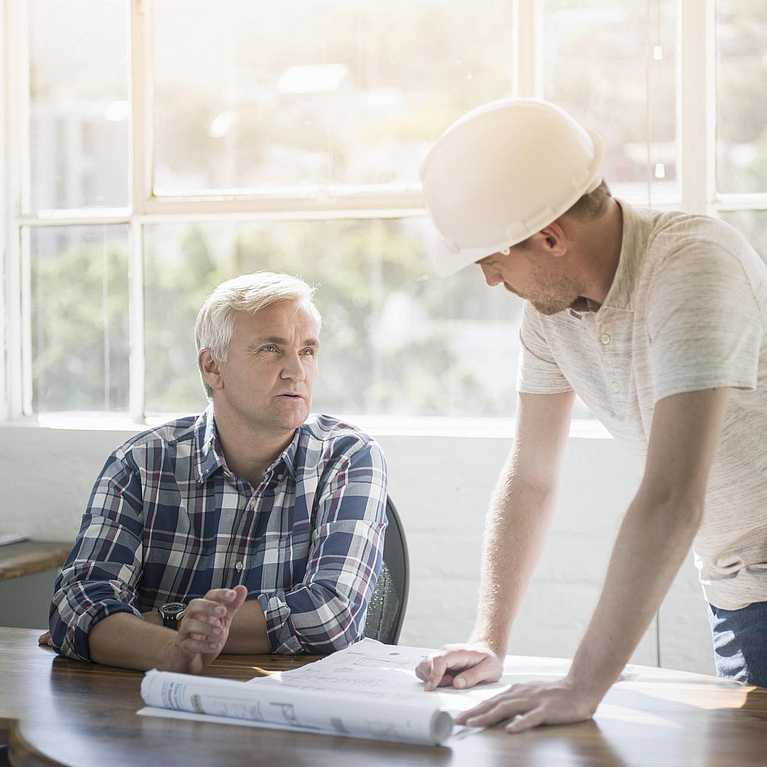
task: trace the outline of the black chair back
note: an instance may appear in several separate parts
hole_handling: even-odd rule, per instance
[[[388,525],[385,535],[382,567],[377,584],[368,606],[365,631],[365,636],[392,645],[398,642],[406,610],[409,591],[409,555],[404,531],[400,518],[392,501],[387,496],[387,511]]]

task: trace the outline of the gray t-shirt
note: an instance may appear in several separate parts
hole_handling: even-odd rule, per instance
[[[522,348],[517,385],[519,392],[545,394],[575,390],[621,446],[641,461],[645,459],[655,403],[673,394],[719,387],[733,387],[724,425],[709,478],[704,519],[694,543],[695,558],[707,600],[719,608],[736,610],[756,601],[767,601],[767,328],[767,266],[736,230],[719,220],[701,216],[636,209],[619,200],[623,213],[623,238],[618,269],[605,303],[595,311],[589,303],[546,317],[526,302],[520,334]]]

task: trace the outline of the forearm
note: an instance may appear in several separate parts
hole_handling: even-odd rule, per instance
[[[233,654],[266,654],[272,652],[267,636],[266,618],[260,605],[255,599],[244,603],[234,615],[227,641],[222,652]]]
[[[141,618],[127,612],[120,612],[106,617],[92,627],[89,634],[89,649],[91,658],[94,662],[106,665],[142,670],[156,668],[162,670],[175,670],[170,662],[170,648],[175,640],[175,631]]]
[[[485,533],[478,613],[470,641],[485,641],[498,655],[505,655],[511,626],[518,613],[540,554],[549,527],[555,500],[555,488],[535,487],[515,478],[513,460],[501,475],[492,500]]]
[[[226,644],[223,649],[223,653],[234,654],[267,654],[271,652],[267,636],[266,619],[260,604],[254,599],[243,604],[237,611],[232,619]],[[162,627],[162,620],[158,611],[154,610],[143,614],[146,621]]]
[[[575,655],[569,676],[579,687],[590,689],[598,700],[617,679],[653,618],[689,549],[702,518],[702,504],[670,498],[661,499],[641,490],[627,512],[614,547],[602,594],[586,633]]]
[[[286,594],[261,595],[258,600],[264,610],[270,645],[275,653],[284,654],[308,653],[317,654],[329,654],[347,647],[362,638],[367,599],[344,583],[329,578],[324,584],[313,580],[302,583]]]

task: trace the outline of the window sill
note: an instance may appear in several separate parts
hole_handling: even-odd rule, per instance
[[[513,439],[515,418],[425,417],[403,416],[336,415],[339,419],[352,424],[374,436],[474,438],[490,438]],[[163,416],[147,418],[145,423],[135,421],[128,416],[91,414],[48,414],[35,418],[29,417],[0,423],[1,428],[46,429],[80,431],[108,431],[136,433],[185,414],[170,414]],[[575,419],[571,422],[569,438],[590,439],[611,439],[609,433],[601,423],[594,419]]]

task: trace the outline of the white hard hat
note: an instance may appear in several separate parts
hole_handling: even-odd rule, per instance
[[[567,211],[583,194],[593,191],[601,182],[602,143],[598,135],[583,128],[561,108],[540,99],[510,98],[489,103],[466,114],[447,129],[431,148],[420,169],[425,203],[439,234],[434,261],[435,269],[440,276],[447,276],[487,256],[507,249],[539,231]]]

